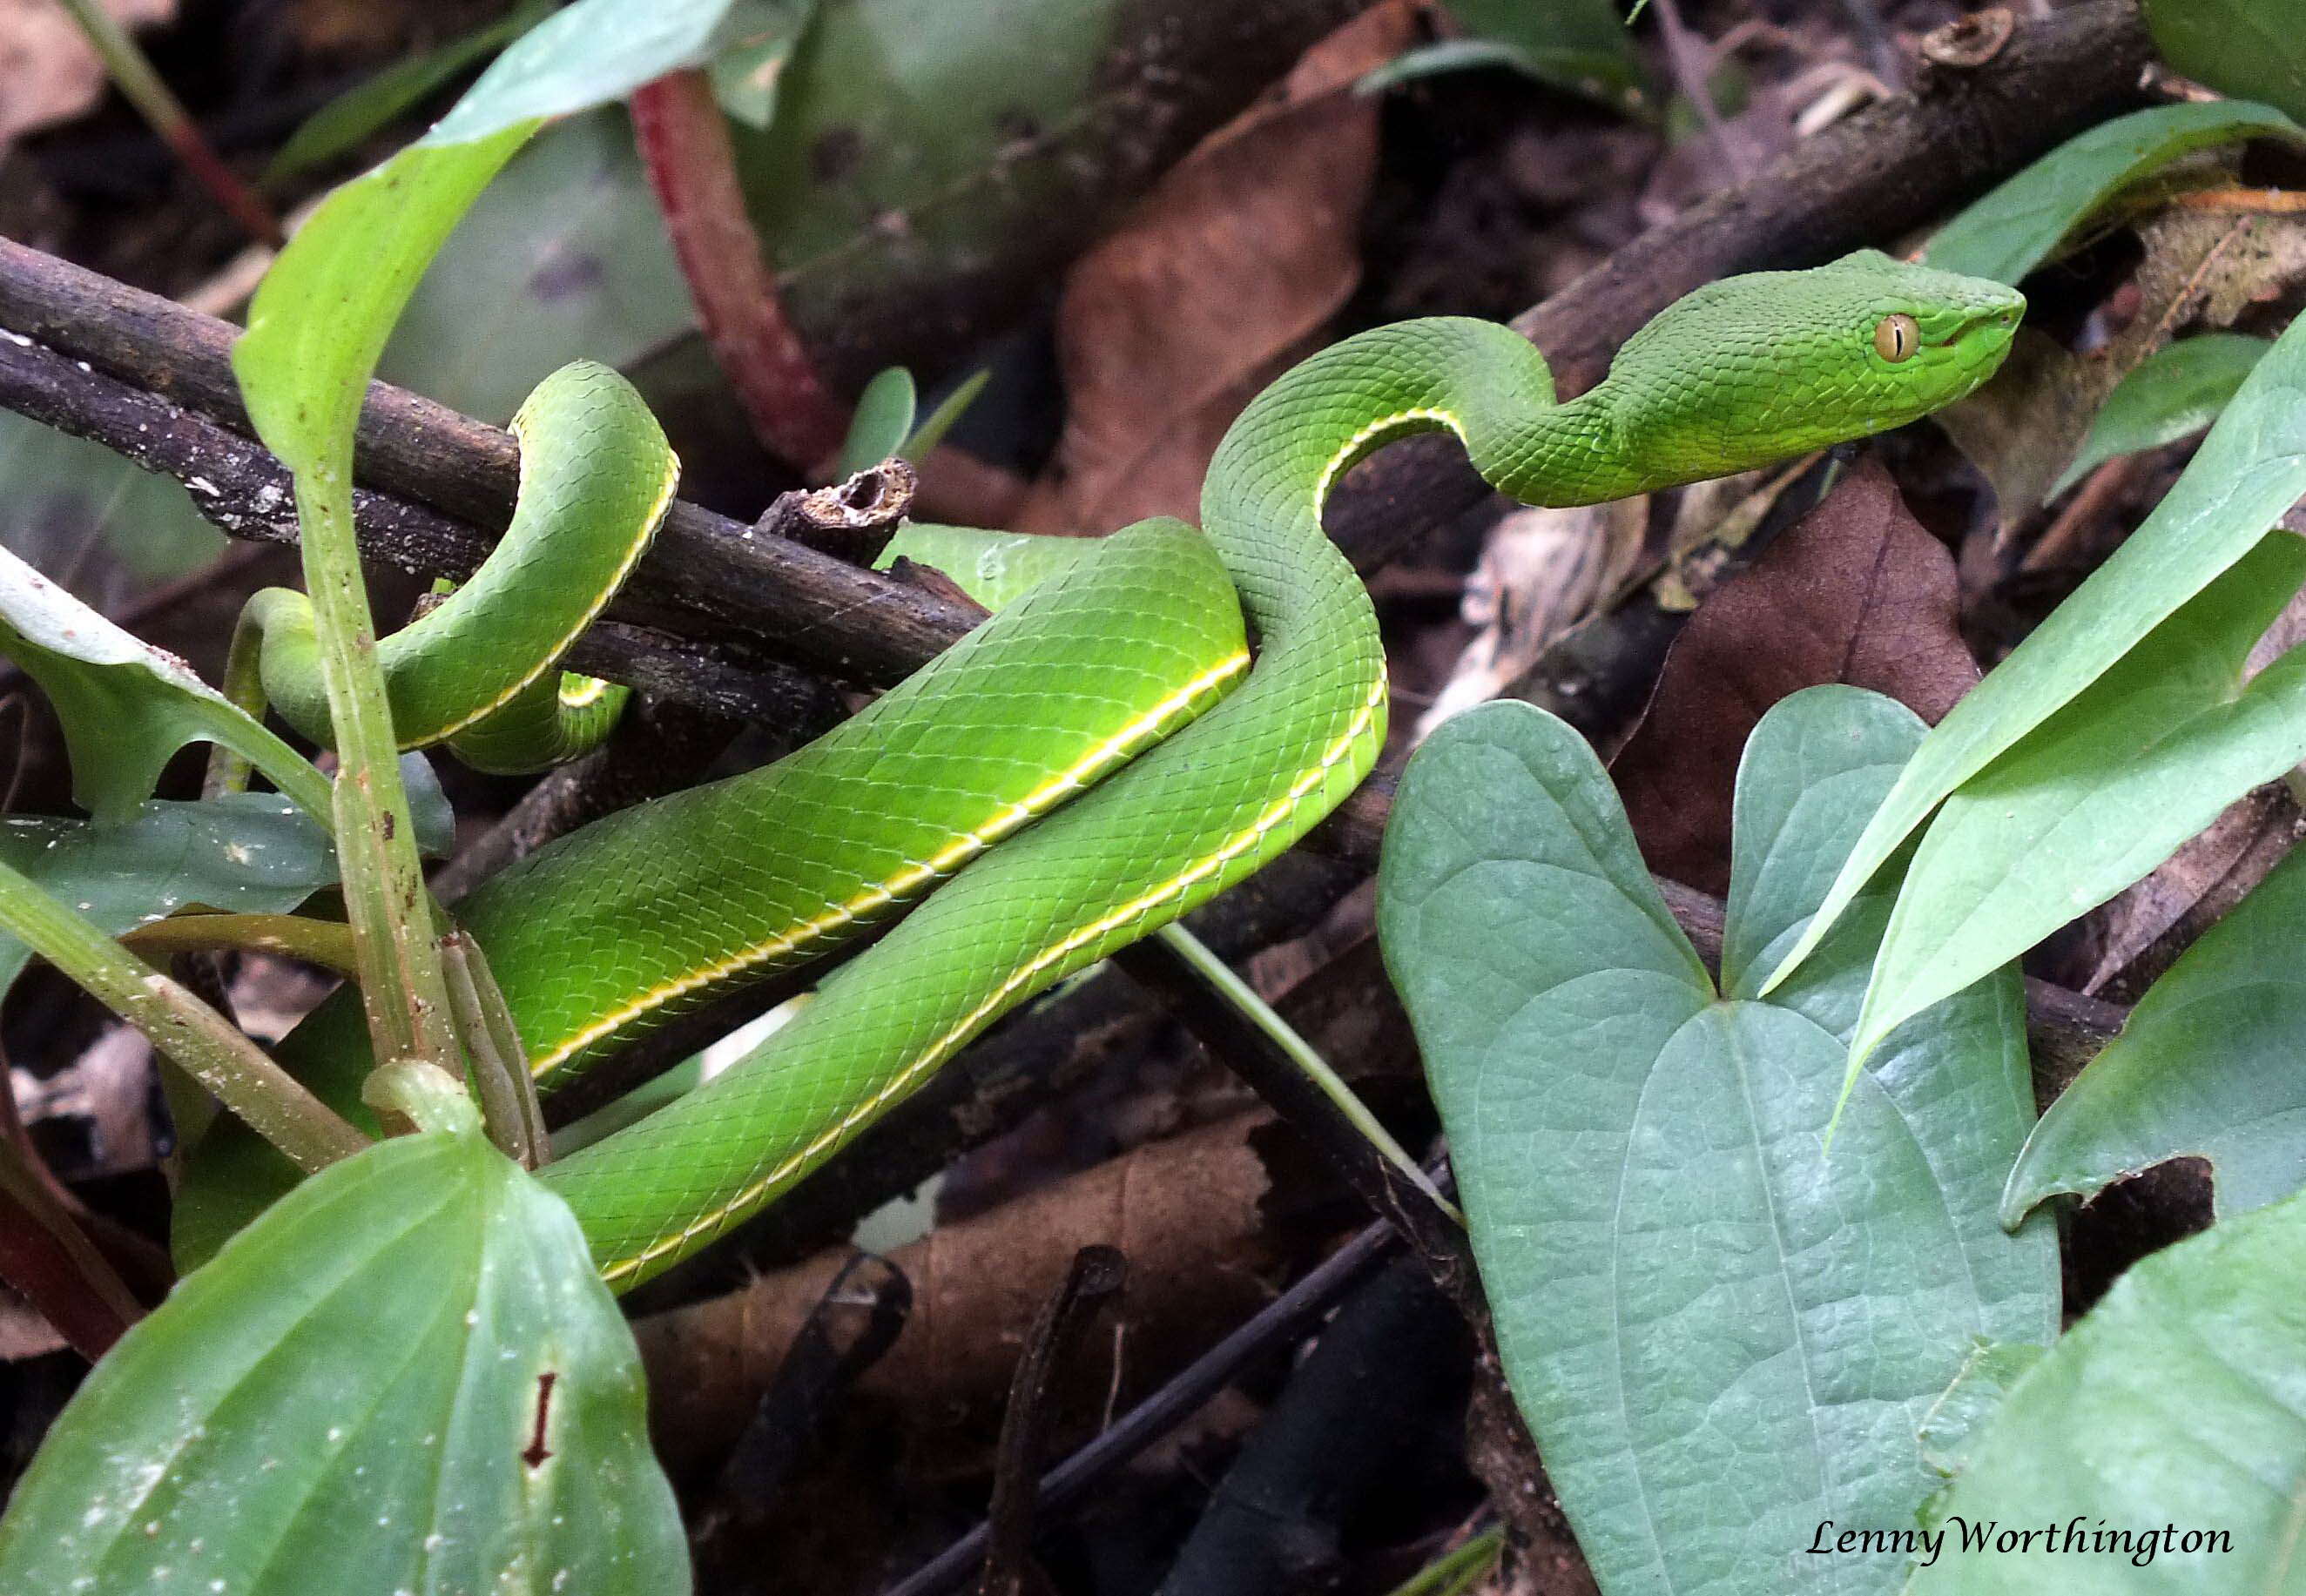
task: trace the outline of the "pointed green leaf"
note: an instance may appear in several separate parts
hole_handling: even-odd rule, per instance
[[[2060,243],[2112,197],[2139,180],[2191,151],[2254,138],[2275,138],[2306,145],[2306,131],[2275,107],[2234,99],[2158,106],[2110,120],[2067,141],[1975,201],[1934,235],[1927,246],[1926,263],[1935,268],[2015,285],[2054,253]]]
[[[2115,552],[1945,717],[1922,745],[1852,850],[1815,920],[1771,979],[1784,979],[1865,884],[1949,795],[2028,735],[2262,540],[2268,529],[2306,492],[2306,318],[2299,318],[2256,365],[2168,495]]]
[[[686,1544],[669,1486],[647,1447],[641,1370],[633,1340],[565,1207],[477,1137],[434,1134],[384,1142],[310,1179],[185,1281],[105,1358],[53,1430],[0,1523],[0,1588],[15,1592],[227,1592],[233,1596],[448,1596],[485,1592],[623,1596],[688,1590]]]
[[[2268,339],[2214,331],[2167,345],[2127,374],[2106,398],[2076,457],[2048,491],[2054,499],[2107,460],[2178,440],[2210,426],[2271,345]]]
[[[2144,0],[2146,18],[2158,48],[2175,70],[2227,96],[2266,101],[2306,121],[2306,36],[2301,33],[2294,0]]]
[[[197,802],[146,801],[124,820],[89,822],[56,816],[0,816],[0,859],[111,935],[118,935],[191,905],[243,914],[285,912],[338,880],[333,844],[321,826],[282,796],[243,793]],[[444,803],[419,806],[420,845],[435,856],[446,853],[452,828]],[[29,955],[21,942],[0,934],[0,993],[13,982]]]
[[[283,798],[269,794],[239,794],[201,803],[145,802],[124,820],[94,823],[45,816],[0,816],[0,859],[111,935],[117,935],[191,904],[238,912],[285,912],[337,879],[333,847],[320,826]],[[0,934],[0,992],[12,983],[30,955],[21,942]]]
[[[2276,532],[2158,627],[2093,684],[1947,800],[1915,854],[1878,956],[1855,1044],[1858,1057],[1909,1015],[1965,986],[2148,874],[2237,798],[2306,759],[2306,650],[2285,655],[2243,687],[2244,665],[2252,645],[2306,578],[2306,540]]]
[[[330,811],[327,781],[283,741],[201,680],[181,660],[141,642],[35,571],[13,553],[0,548],[0,651],[40,684],[62,723],[72,764],[75,800],[100,818],[123,819],[153,791],[162,768],[177,749],[192,741],[213,741],[239,753],[312,814],[325,820]]]
[[[1626,23],[1610,0],[1453,0],[1448,8],[1467,30],[1470,37],[1445,40],[1410,52],[1365,75],[1356,86],[1359,92],[1374,92],[1413,79],[1481,66],[1506,66],[1548,86],[1595,100],[1621,111],[1638,113],[1645,107],[1645,75]]]
[[[2118,1280],[2101,1302],[2019,1380],[1943,1498],[1934,1526],[1945,1533],[1934,1561],[1916,1572],[1911,1596],[2277,1596],[2306,1583],[2306,1197],[2233,1218],[2146,1259]]]
[[[1903,1575],[1897,1559],[1802,1558],[1821,1520],[1907,1524],[1934,1484],[1915,1436],[1977,1340],[2046,1341],[2054,1327],[2056,1266],[2046,1226],[2005,1237],[1994,1221],[1992,1191],[2031,1117],[2020,994],[2007,971],[1926,1015],[1892,1039],[1850,1105],[1831,1159],[1822,1152],[1881,902],[1871,899],[1778,1002],[1719,999],[1658,898],[1599,763],[1574,730],[1526,705],[1499,703],[1448,721],[1412,760],[1396,801],[1379,876],[1379,932],[1441,1108],[1508,1378],[1596,1578],[1606,1592],[1891,1591]],[[1818,688],[1781,704],[1757,729],[1740,776],[1731,991],[1794,933],[1922,728],[1902,707],[1851,688]]]
[[[2098,1054],[2044,1114],[2009,1177],[2003,1216],[2013,1224],[2044,1199],[2063,1191],[2088,1198],[2114,1181],[2178,1156],[2200,1156],[2211,1164],[2216,1209],[2223,1216],[2260,1208],[2306,1188],[2306,1071],[2299,1068],[2301,1037],[2306,1037],[2306,969],[2298,957],[2306,921],[2306,851],[2293,853],[2189,950],[2139,1000],[2119,1037]]]
[[[916,388],[910,372],[903,367],[890,367],[875,374],[861,394],[838,457],[835,477],[843,478],[867,469],[898,453],[913,427],[917,404]]]
[[[326,104],[300,124],[267,166],[264,179],[271,183],[348,155],[467,68],[524,34],[554,12],[558,0],[526,0],[500,20],[431,49],[419,51],[380,71]]]
[[[767,129],[774,120],[779,85],[785,68],[816,13],[816,0],[735,0],[718,31],[719,50],[713,56],[708,68],[716,99],[727,115],[757,131]]]
[[[670,72],[700,64],[714,52],[731,0],[576,0],[531,30],[497,59],[422,143],[444,148],[488,141],[505,132],[621,99],[634,90]]]

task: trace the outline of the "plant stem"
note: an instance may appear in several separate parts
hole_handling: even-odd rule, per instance
[[[269,706],[260,679],[260,660],[263,635],[244,607],[236,620],[230,642],[220,689],[226,700],[262,722]],[[203,799],[212,799],[249,789],[252,762],[220,743],[211,745],[201,792]]]
[[[802,472],[815,471],[841,447],[847,427],[846,407],[831,394],[787,318],[746,209],[727,124],[705,72],[693,69],[669,74],[636,90],[629,101],[638,148],[716,363],[733,388],[756,435],[766,447]]]
[[[159,960],[181,952],[224,949],[279,954],[349,976],[358,973],[351,928],[342,923],[285,914],[193,913],[177,915],[142,926],[122,935],[120,943],[142,957]]]
[[[278,223],[264,201],[223,161],[128,33],[98,0],[59,0],[101,60],[111,80],[186,170],[244,230],[260,242],[278,247],[285,240]]]
[[[353,932],[360,984],[378,1066],[407,1062],[431,1063],[460,1079],[464,1064],[453,1033],[430,898],[425,890],[370,611],[354,540],[348,461],[319,463],[295,477],[304,568],[339,767],[334,786],[334,823],[347,917]]]
[[[1211,988],[1275,1044],[1381,1155],[1462,1228],[1465,1217],[1315,1049],[1221,959],[1179,923],[1172,923],[1155,933]]]
[[[1504,1532],[1501,1527],[1493,1527],[1476,1535],[1418,1572],[1394,1591],[1391,1596],[1453,1596],[1468,1590],[1480,1576],[1493,1567],[1504,1550]]]
[[[551,1142],[543,1120],[525,1050],[506,1000],[477,943],[460,929],[441,939],[452,1014],[472,1063],[472,1078],[478,1092],[483,1124],[493,1144],[525,1169],[535,1170],[551,1156]]]
[[[158,1050],[214,1093],[229,1109],[308,1173],[369,1146],[366,1139],[188,990],[148,965],[13,868],[0,863],[0,925],[149,1038]]]

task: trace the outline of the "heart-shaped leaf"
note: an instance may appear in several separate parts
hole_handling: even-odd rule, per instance
[[[1933,1514],[1932,1533],[1942,1535],[1914,1575],[1911,1596],[2264,1596],[2298,1591],[2306,1581],[2306,1539],[2299,1532],[2306,1483],[2306,1197],[2226,1220],[2134,1266],[2099,1304],[2016,1382],[2006,1402],[1971,1444],[1969,1461]]]
[[[670,1489],[646,1443],[641,1372],[634,1343],[568,1209],[475,1135],[431,1134],[380,1143],[308,1181],[184,1282],[104,1359],[52,1430],[0,1523],[0,1588],[12,1592],[226,1591],[236,1596],[444,1596],[469,1592],[686,1592],[687,1547]]]
[[[1827,1156],[1823,1143],[1868,963],[1887,903],[1870,895],[1793,983],[1764,1003],[1750,994],[1779,950],[1800,932],[1870,811],[1924,732],[1910,711],[1859,689],[1823,686],[1789,698],[1759,724],[1738,778],[1734,868],[1720,995],[1658,896],[1598,761],[1573,730],[1525,704],[1489,704],[1444,725],[1410,763],[1396,806],[1379,877],[1379,930],[1444,1117],[1508,1378],[1586,1556],[1605,1592],[1891,1591],[1904,1575],[1897,1558],[1805,1558],[1821,1521],[1906,1525],[1938,1481],[1925,1464],[1916,1431],[1979,1342],[2045,1342],[2055,1328],[2056,1264],[2046,1226],[2006,1237],[1994,1223],[1994,1193],[2032,1114],[2020,991],[2007,970],[1918,1018],[1876,1055]]]

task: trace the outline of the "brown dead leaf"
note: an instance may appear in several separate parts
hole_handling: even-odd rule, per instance
[[[107,79],[99,59],[62,7],[53,0],[0,0],[0,148],[25,132],[73,118],[92,107],[103,95]],[[176,0],[100,0],[104,9],[130,29],[173,20]]]
[[[1645,715],[1611,767],[1649,867],[1661,875],[1719,895],[1727,892],[1733,779],[1747,735],[1769,706],[1806,687],[1838,681],[1887,693],[1934,723],[1977,679],[1977,670],[1957,629],[1955,571],[1952,557],[1907,511],[1886,471],[1870,457],[1745,573],[1719,588],[1699,609],[1673,645]]]
[[[1212,1328],[1243,1321],[1269,1297],[1261,1275],[1272,1265],[1261,1208],[1269,1177],[1250,1136],[1271,1117],[1255,1111],[1153,1145],[969,1219],[948,1225],[888,1256],[913,1284],[914,1308],[895,1346],[855,1385],[854,1399],[900,1413],[914,1469],[934,1475],[984,1464],[1023,1336],[1082,1245],[1116,1245],[1130,1260],[1130,1283],[1111,1356],[1084,1359],[1074,1372],[1094,1390],[1070,1392],[1055,1405],[1069,1424],[1096,1423],[1109,1387],[1128,1404],[1204,1349]],[[763,1277],[744,1292],[640,1321],[636,1329],[650,1375],[652,1421],[662,1458],[679,1478],[714,1465],[753,1411],[792,1340],[850,1254],[843,1249]]]
[[[1359,279],[1358,224],[1376,165],[1378,101],[1351,94],[1353,82],[1396,55],[1409,40],[1410,12],[1403,0],[1386,0],[1308,51],[1275,94],[1205,139],[1107,238],[1073,267],[1058,314],[1057,337],[1070,409],[1054,467],[1012,522],[1019,531],[1096,533],[1153,514],[1195,517],[1206,464],[1231,419],[1345,301]]]

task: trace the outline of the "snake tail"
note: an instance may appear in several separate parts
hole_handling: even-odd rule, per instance
[[[607,735],[624,703],[625,689],[558,670],[559,658],[605,607],[647,547],[673,499],[679,464],[645,404],[625,379],[603,365],[582,361],[557,370],[534,390],[511,425],[519,444],[520,486],[513,517],[499,543],[471,580],[427,613],[377,644],[398,741],[403,750],[443,743],[476,768],[506,773],[534,772],[581,754]],[[330,738],[310,599],[299,591],[274,588],[253,595],[241,624],[259,636],[260,682],[270,704],[295,729],[325,746]]]

